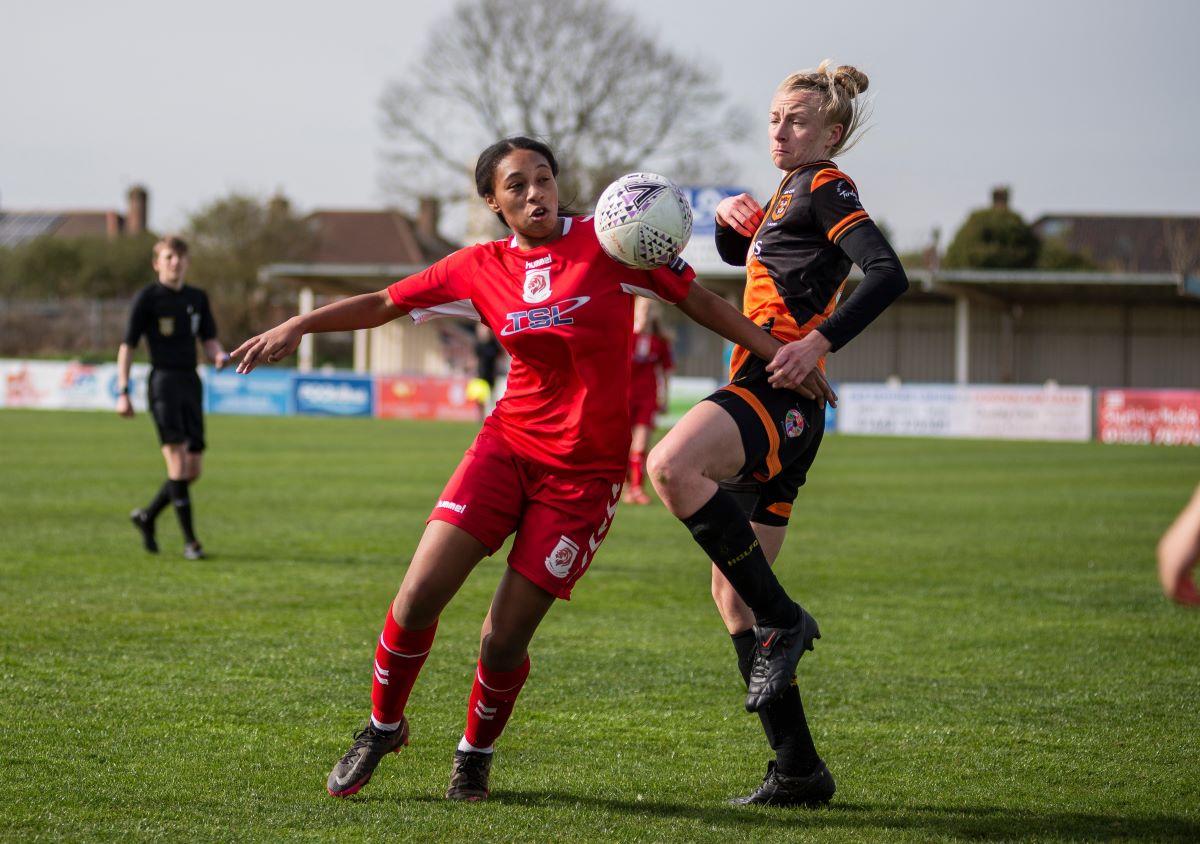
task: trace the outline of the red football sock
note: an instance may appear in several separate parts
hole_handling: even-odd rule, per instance
[[[505,728],[518,695],[529,673],[530,661],[527,654],[525,661],[514,670],[505,672],[492,671],[486,668],[480,659],[470,697],[467,724],[464,736],[467,742],[473,746],[482,749],[490,748]]]
[[[638,489],[642,488],[644,479],[645,459],[645,452],[632,452],[630,455],[628,473],[631,487]]]
[[[394,724],[400,721],[413,686],[431,648],[437,628],[437,622],[425,630],[407,630],[396,623],[390,610],[377,646],[372,687],[372,714],[375,721],[381,724]]]

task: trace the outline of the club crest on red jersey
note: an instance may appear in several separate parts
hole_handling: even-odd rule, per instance
[[[562,579],[567,577],[578,555],[579,547],[576,543],[564,536],[560,536],[559,541],[545,561],[546,569],[557,578]]]
[[[788,410],[784,420],[784,428],[786,437],[793,438],[801,435],[804,431],[806,427],[806,421],[802,413],[795,408]]]
[[[526,270],[523,292],[523,300],[527,303],[534,304],[542,302],[551,296],[550,272],[549,267]]]

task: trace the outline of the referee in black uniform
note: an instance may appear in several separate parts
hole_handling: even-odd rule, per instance
[[[205,292],[183,284],[188,264],[188,246],[181,238],[170,236],[160,239],[153,248],[153,265],[159,279],[141,290],[133,300],[126,334],[118,352],[118,414],[126,418],[135,416],[129,394],[129,380],[133,352],[142,336],[146,336],[151,364],[148,394],[149,406],[154,417],[167,470],[167,479],[147,507],[133,510],[131,520],[141,534],[146,551],[158,552],[154,520],[169,502],[174,507],[185,540],[184,557],[195,560],[206,556],[194,532],[189,487],[201,474],[202,455],[205,448],[201,383],[197,370],[196,338],[202,342],[205,352],[220,370],[231,360],[216,338],[216,326]]]

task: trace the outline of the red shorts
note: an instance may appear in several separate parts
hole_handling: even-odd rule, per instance
[[[610,527],[618,505],[622,482],[589,476],[565,477],[514,454],[492,426],[486,423],[444,489],[429,519],[451,523],[473,536],[494,553],[515,530],[516,534],[507,565],[557,598],[569,599],[572,587],[588,567]]]
[[[656,393],[631,394],[630,409],[631,425],[644,425],[652,428],[655,427],[655,418],[658,411],[658,397]]]

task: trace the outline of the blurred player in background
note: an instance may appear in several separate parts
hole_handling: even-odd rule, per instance
[[[768,365],[737,348],[731,360],[731,383],[693,408],[659,443],[650,456],[650,475],[669,510],[683,521],[714,564],[712,594],[732,639],[740,672],[748,687],[746,709],[758,712],[775,756],[759,789],[732,802],[807,805],[826,803],[836,790],[833,777],[815,749],[795,681],[796,662],[820,635],[815,619],[788,598],[775,580],[751,575],[776,559],[783,542],[794,500],[819,447],[824,429],[824,403],[784,388],[824,370],[824,355],[845,345],[907,289],[907,279],[895,252],[864,210],[853,182],[829,158],[848,146],[862,117],[854,99],[868,88],[867,75],[848,65],[834,69],[827,60],[816,70],[789,75],[774,93],[769,112],[770,149],[774,165],[786,174],[765,210],[748,194],[725,198],[716,209],[718,251],[726,262],[748,267],[743,311],[762,328],[786,344]],[[851,264],[859,264],[865,276],[848,300],[837,307]],[[759,594],[758,607],[738,597]],[[826,382],[824,398],[835,399]]]
[[[409,313],[417,323],[438,315],[473,315],[492,328],[511,359],[507,388],[439,497],[386,619],[376,650],[371,717],[327,779],[327,791],[336,796],[352,795],[366,784],[381,759],[409,742],[405,707],[417,676],[432,646],[440,614],[477,564],[515,534],[507,565],[483,624],[465,731],[455,754],[447,798],[479,801],[487,797],[494,744],[505,727],[531,666],[528,649],[538,625],[557,598],[567,599],[607,533],[618,504],[630,443],[628,402],[634,292],[675,303],[695,321],[769,359],[780,345],[722,299],[695,283],[693,270],[681,261],[650,271],[632,270],[603,254],[590,217],[565,216],[559,205],[556,161],[550,149],[539,141],[518,137],[500,141],[482,153],[476,167],[476,191],[512,232],[511,238],[467,247],[387,289],[329,304],[244,342],[235,352],[241,373],[293,353],[305,333],[375,327]]]
[[[135,416],[129,393],[133,352],[142,336],[146,337],[152,367],[148,384],[148,404],[157,428],[168,477],[147,506],[133,510],[130,518],[141,535],[146,551],[158,553],[154,521],[169,502],[173,506],[185,541],[183,553],[187,559],[202,559],[205,555],[195,533],[189,488],[200,476],[205,446],[201,383],[197,370],[197,339],[219,370],[231,359],[217,339],[217,330],[207,296],[202,290],[184,284],[188,263],[188,245],[179,237],[171,236],[160,239],[153,247],[153,265],[159,279],[141,290],[133,300],[125,338],[118,350],[118,386],[117,413],[125,418]]]
[[[1190,500],[1161,538],[1157,548],[1159,579],[1165,594],[1177,603],[1187,606],[1200,607],[1200,594],[1194,582],[1194,571],[1200,558],[1200,486],[1197,487]]]
[[[666,409],[668,374],[673,367],[670,342],[663,332],[657,313],[657,303],[645,298],[640,298],[635,302],[633,351],[631,360],[630,407],[632,435],[624,496],[623,500],[629,503],[645,505],[651,502],[644,489],[646,452],[655,427],[656,414]]]
[[[469,382],[467,390],[467,398],[478,405],[480,422],[486,417],[491,407],[500,358],[504,352],[491,329],[482,323],[477,323],[474,328],[475,339],[473,348],[476,362],[476,377]]]

